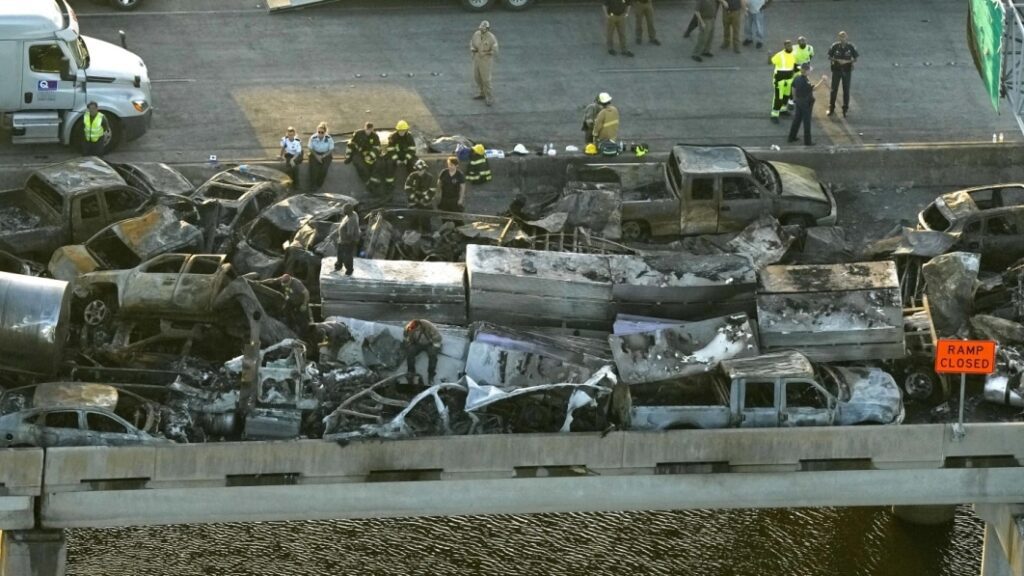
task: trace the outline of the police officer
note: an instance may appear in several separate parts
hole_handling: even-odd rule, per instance
[[[310,154],[309,174],[311,190],[319,190],[322,186],[333,158],[333,153],[335,146],[333,139],[327,130],[326,122],[320,122],[317,128],[316,134],[311,136],[308,143]]]
[[[381,142],[372,122],[366,122],[363,130],[355,132],[349,141],[347,147],[345,163],[349,164],[354,163],[358,176],[370,190],[373,167],[380,154]]]
[[[490,30],[490,23],[484,19],[471,37],[470,48],[473,59],[474,78],[478,94],[473,99],[484,99],[487,106],[493,105],[493,96],[491,86],[491,78],[493,59],[498,55],[498,42],[495,36]]]
[[[828,116],[834,116],[835,103],[840,83],[843,89],[843,104],[842,109],[844,118],[848,113],[850,94],[850,85],[853,65],[860,55],[852,43],[847,42],[847,35],[846,31],[839,31],[838,40],[830,48],[828,54],[830,60],[833,77],[831,88]]]
[[[286,131],[286,135],[281,140],[281,147],[278,158],[284,161],[284,170],[292,178],[294,188],[298,190],[300,181],[299,174],[299,166],[303,159],[302,147],[301,142],[296,136],[296,131],[293,127],[289,126]]]
[[[427,171],[428,165],[423,159],[415,161],[414,170],[407,177],[404,188],[406,193],[408,207],[414,209],[432,209],[434,200],[433,179]],[[413,218],[414,227],[421,232],[426,232],[429,217],[418,216]]]
[[[426,320],[417,319],[411,321],[405,326],[403,334],[403,346],[406,357],[408,382],[412,383],[416,376],[415,369],[416,356],[425,351],[428,356],[428,376],[427,385],[432,384],[435,378],[438,355],[441,349],[443,340],[440,332],[434,324]]]
[[[83,125],[84,129],[82,145],[82,154],[88,156],[101,156],[112,135],[109,123],[104,114],[98,111],[98,103],[94,101],[90,101],[87,105],[87,110],[83,118]]]
[[[803,124],[804,138],[804,144],[808,146],[813,144],[811,137],[811,123],[812,111],[815,100],[813,92],[826,78],[824,75],[816,84],[811,84],[808,75],[811,69],[810,63],[804,62],[801,66],[801,72],[794,78],[792,83],[793,101],[795,106],[794,115],[790,129],[788,142],[796,142],[799,129]]]
[[[466,175],[466,180],[470,183],[479,185],[491,181],[492,177],[492,172],[488,161],[485,154],[485,147],[481,144],[475,144],[470,150],[469,160]]]
[[[790,96],[792,78],[795,73],[795,57],[792,42],[787,39],[784,43],[784,49],[771,56],[770,63],[774,65],[773,82],[773,101],[771,113],[771,120],[774,124],[779,122],[779,116],[786,107]]]

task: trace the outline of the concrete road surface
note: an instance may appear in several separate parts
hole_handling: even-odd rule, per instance
[[[745,47],[740,55],[720,50],[721,22],[716,22],[715,56],[700,64],[690,60],[691,40],[680,37],[692,11],[692,2],[654,1],[661,46],[632,46],[636,58],[606,55],[600,2],[555,2],[542,0],[532,9],[519,13],[497,10],[486,13],[502,46],[493,77],[497,103],[492,109],[473,99],[468,39],[483,16],[459,10],[456,0],[343,1],[317,8],[269,16],[260,0],[147,0],[137,12],[121,13],[87,0],[73,0],[84,33],[117,43],[117,30],[127,31],[129,46],[148,62],[154,83],[155,119],[150,133],[124,146],[111,157],[123,160],[203,161],[212,153],[227,161],[274,157],[285,126],[294,125],[306,137],[325,119],[335,133],[355,128],[368,119],[387,126],[402,118],[429,134],[464,134],[492,146],[581,144],[581,108],[601,90],[611,93],[622,114],[621,139],[647,142],[657,151],[674,142],[729,142],[753,147],[785,144],[787,126],[769,123],[772,69],[767,60],[785,38],[806,35],[817,50],[812,78],[828,71],[826,52],[838,30],[845,29],[862,54],[853,76],[853,102],[849,119],[827,120],[827,86],[819,87],[814,126],[816,145],[933,141],[988,141],[1000,131],[1007,141],[1021,139],[1005,102],[999,115],[992,108],[965,45],[966,5],[962,0],[776,0],[767,11],[768,43],[762,51]],[[10,167],[59,160],[74,153],[59,146],[13,147],[1,133],[0,164]]]

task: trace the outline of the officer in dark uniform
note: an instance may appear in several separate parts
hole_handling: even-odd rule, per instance
[[[804,132],[804,144],[808,146],[813,144],[811,137],[811,121],[812,111],[815,100],[813,91],[827,78],[823,76],[816,84],[812,85],[808,77],[811,67],[809,61],[800,65],[800,73],[792,80],[792,100],[795,106],[793,119],[790,129],[788,142],[797,142],[797,135],[802,123]]]

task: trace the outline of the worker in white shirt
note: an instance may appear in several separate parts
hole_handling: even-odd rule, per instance
[[[299,166],[303,162],[302,142],[297,138],[295,129],[290,126],[286,129],[286,134],[281,140],[281,147],[278,158],[284,161],[284,171],[289,174],[293,181],[293,189],[300,189]]]
[[[320,122],[317,128],[317,133],[311,136],[308,143],[310,157],[309,172],[310,181],[309,186],[312,191],[320,190],[326,178],[328,170],[332,161],[335,145],[325,122]]]

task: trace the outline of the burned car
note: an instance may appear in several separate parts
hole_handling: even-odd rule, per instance
[[[236,240],[236,232],[266,209],[283,199],[294,194],[291,178],[285,173],[271,168],[259,166],[240,166],[216,174],[199,187],[192,197],[198,208],[206,238],[205,252],[222,253],[227,252]]]
[[[100,270],[117,270],[131,268],[158,255],[170,252],[197,252],[203,248],[203,232],[188,221],[181,219],[178,213],[164,206],[157,206],[144,214],[118,222],[107,227],[82,244],[65,246],[55,251],[48,264],[48,269],[52,277],[70,282],[83,274]]]
[[[0,416],[0,447],[43,447],[105,445],[117,446],[125,445],[165,444],[171,442],[167,439],[153,436],[138,429],[112,412],[98,407],[76,407],[55,406],[43,408],[32,408]]]
[[[632,388],[631,427],[637,430],[657,430],[687,428],[779,427],[868,424],[897,424],[903,421],[905,413],[901,392],[892,376],[880,369],[872,367],[814,365],[801,353],[790,351],[722,361],[716,372],[665,385],[659,384]]]
[[[179,196],[189,196],[194,192],[195,188],[190,181],[177,170],[164,163],[156,162],[138,162],[134,163],[109,163],[115,170],[130,185],[153,197],[166,195]]]
[[[168,315],[178,319],[210,320],[217,296],[235,277],[230,265],[225,262],[225,255],[172,253],[158,256],[128,270],[91,272],[78,277],[74,291],[77,302],[81,307],[81,317],[87,325],[96,326],[106,323],[118,314],[137,317],[156,317]]]
[[[281,201],[267,209],[244,229],[244,239],[238,242],[230,255],[230,261],[239,274],[255,272],[262,278],[272,277],[280,273],[284,265],[286,249],[292,242],[295,235],[303,225],[312,220],[324,217],[326,213],[333,211],[340,212],[345,204],[355,204],[356,200],[348,196],[337,194],[319,193],[314,195],[300,195],[291,197]]]
[[[956,240],[951,250],[981,253],[983,267],[987,269],[1003,268],[1024,257],[1024,184],[998,184],[1000,185],[971,188],[948,193],[939,197],[918,214],[918,229],[942,232],[953,236]]]

